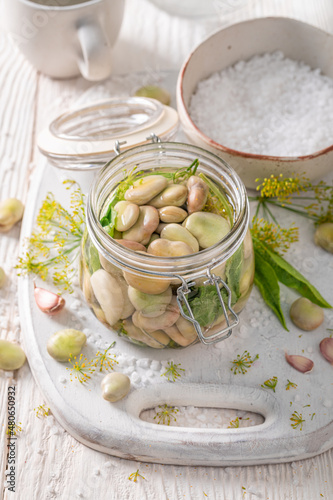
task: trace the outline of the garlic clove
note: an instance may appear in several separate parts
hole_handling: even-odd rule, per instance
[[[130,380],[128,376],[122,373],[115,372],[106,375],[103,379],[101,384],[102,390],[102,395],[105,400],[112,402],[118,401],[123,398],[128,394],[130,390],[131,384]]]
[[[320,349],[321,353],[327,361],[328,360],[333,366],[333,338],[327,337],[329,338],[324,338],[320,343]]]
[[[6,340],[0,339],[0,369],[7,371],[12,371],[17,370],[23,366],[26,360],[25,354],[20,346],[12,342]]]
[[[47,314],[52,315],[56,314],[64,308],[65,304],[65,300],[59,295],[42,288],[38,287],[34,283],[34,294],[37,305],[41,311]]]
[[[24,207],[21,201],[15,198],[10,198],[0,202],[0,232],[6,232],[10,230],[12,226],[22,219],[23,214],[24,210]]]
[[[305,357],[300,355],[289,355],[285,352],[285,357],[287,362],[294,368],[299,371],[303,373],[307,373],[311,372],[314,366],[314,365],[313,361],[308,358]]]

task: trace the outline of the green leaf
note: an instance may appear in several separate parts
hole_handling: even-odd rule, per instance
[[[278,318],[285,329],[289,331],[287,327],[280,303],[280,289],[275,271],[269,263],[263,259],[260,253],[255,250],[255,274],[254,281],[258,288],[265,302],[272,310]]]
[[[110,205],[106,216],[103,217],[100,221],[101,224],[106,232],[112,237],[114,236],[115,227],[117,216],[117,211],[112,207]]]
[[[243,244],[237,250],[228,260],[226,264],[226,282],[229,287],[231,291],[231,303],[232,307],[239,299],[240,297],[240,279],[242,267],[243,259]]]
[[[196,296],[192,299],[188,299],[191,308],[195,319],[199,322],[200,326],[204,327],[212,324],[215,320],[223,311],[220,302],[216,289],[214,285],[206,285],[198,287]],[[187,308],[185,304],[183,307],[185,313],[188,314]]]
[[[88,265],[90,273],[92,274],[101,268],[101,265],[98,252],[96,248],[91,244],[90,245],[89,250],[89,254]]]
[[[199,165],[199,160],[195,159],[189,167],[179,168],[173,175],[173,181],[174,183],[187,181],[191,176],[195,174]]]
[[[324,308],[331,308],[332,306],[324,299],[316,288],[298,271],[292,266],[282,257],[272,250],[262,242],[254,238],[253,240],[256,253],[260,253],[261,257],[272,267],[279,281],[288,287],[297,290],[302,296],[307,298],[312,302]]]

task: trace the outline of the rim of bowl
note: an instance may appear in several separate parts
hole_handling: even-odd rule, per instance
[[[59,11],[64,11],[73,10],[81,7],[86,7],[93,4],[97,4],[103,1],[101,0],[83,0],[79,3],[77,4],[67,5],[61,6],[63,5],[56,5],[42,4],[35,2],[32,0],[21,0],[21,2],[29,6],[29,7],[33,7],[37,10],[41,10],[50,11],[55,10],[61,12]]]
[[[194,53],[207,42],[222,32],[240,25],[256,22],[264,22],[267,20],[272,20],[292,22],[301,25],[305,25],[328,36],[332,37],[333,35],[322,29],[305,22],[296,19],[280,16],[266,16],[268,17],[257,18],[238,22],[216,31],[208,36],[193,49],[183,64],[179,73],[177,84],[177,93],[183,109],[180,111],[184,111],[187,119],[201,139],[206,143],[221,151],[228,153],[234,156],[238,156],[260,160],[268,160],[275,161],[292,162],[311,159],[320,156],[333,150],[333,144],[323,149],[319,150],[307,155],[295,156],[277,156],[248,153],[222,145],[209,137],[203,132],[198,127],[192,119],[189,113],[187,106],[185,105],[183,93],[183,81],[188,66]]]

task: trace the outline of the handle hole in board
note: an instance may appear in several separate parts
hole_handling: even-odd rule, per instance
[[[147,422],[162,425],[167,425],[177,427],[212,428],[221,429],[233,429],[257,426],[263,424],[265,420],[264,416],[259,413],[227,408],[210,408],[195,406],[183,406],[167,404],[162,404],[152,408],[143,410],[140,415],[140,419]]]

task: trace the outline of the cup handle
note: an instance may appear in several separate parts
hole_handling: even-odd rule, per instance
[[[78,65],[81,73],[84,78],[90,81],[97,81],[105,79],[110,75],[112,68],[110,53],[110,45],[108,40],[104,34],[100,25],[90,22],[82,25],[77,29],[77,34],[81,49],[81,53],[78,59]]]

